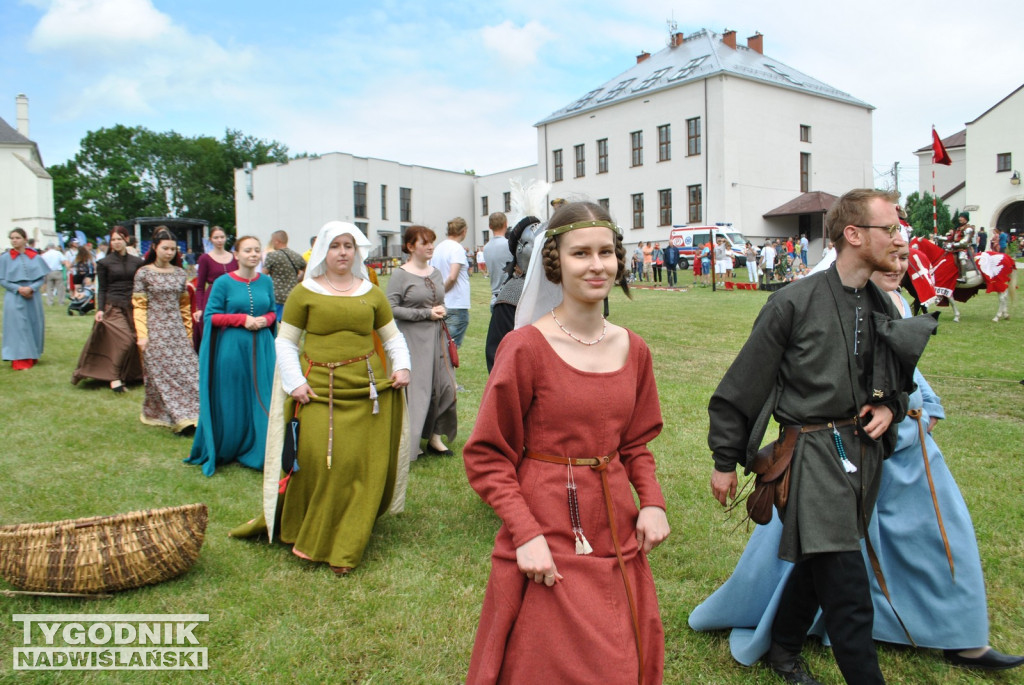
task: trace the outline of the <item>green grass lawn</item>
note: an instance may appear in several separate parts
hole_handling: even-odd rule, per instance
[[[380,520],[361,567],[347,578],[337,578],[324,566],[303,562],[282,546],[229,539],[226,532],[259,511],[261,474],[238,466],[219,469],[211,479],[183,463],[191,441],[138,422],[143,389],[117,396],[101,385],[71,386],[69,378],[92,321],[48,308],[46,351],[39,366],[23,373],[0,367],[0,474],[0,523],[45,521],[199,502],[209,505],[210,521],[202,554],[192,570],[178,579],[96,601],[0,596],[0,682],[206,682],[457,683],[464,678],[489,568],[489,552],[499,521],[468,486],[460,458],[431,458],[413,463],[405,514]],[[726,633],[696,634],[687,627],[688,612],[728,577],[749,535],[711,497],[708,484],[712,464],[706,444],[708,398],[742,344],[766,293],[698,289],[687,292],[634,291],[634,301],[613,294],[610,319],[643,335],[652,350],[666,428],[651,447],[656,456],[673,534],[651,557],[666,630],[666,683],[774,683],[776,678],[764,668],[746,669],[731,661]],[[1020,464],[1024,451],[1024,308],[1018,303],[1013,320],[994,324],[995,295],[980,296],[965,305],[959,325],[946,316],[920,364],[950,416],[935,434],[972,510],[986,575],[992,644],[1006,652],[1024,653],[1024,476]],[[210,621],[195,632],[209,652],[209,671],[196,673],[124,672],[31,673],[12,670],[12,648],[21,644],[21,629],[9,619],[15,613],[209,613]],[[483,349],[488,317],[486,280],[473,276],[473,307],[458,376],[469,392],[459,395],[460,430],[456,453],[470,433],[486,378]],[[883,671],[892,683],[969,683],[978,676],[945,665],[936,651],[880,647]],[[828,684],[842,681],[828,650],[816,644],[807,651],[812,671]],[[1024,682],[1024,672],[988,677],[993,682]]]

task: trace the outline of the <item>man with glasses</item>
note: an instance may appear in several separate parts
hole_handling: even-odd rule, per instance
[[[736,465],[751,466],[771,414],[785,428],[776,444],[793,441],[788,504],[779,512],[784,528],[778,556],[795,564],[773,622],[768,664],[788,683],[816,683],[800,657],[806,635],[820,606],[838,665],[848,683],[884,683],[871,635],[873,612],[868,577],[859,545],[878,492],[882,462],[895,446],[896,426],[905,415],[914,365],[935,322],[917,319],[914,334],[903,338],[898,359],[890,343],[893,331],[908,332],[902,320],[887,296],[868,279],[874,271],[898,271],[898,250],[905,246],[892,194],[870,189],[852,190],[837,200],[825,218],[825,226],[837,252],[835,264],[823,272],[795,282],[771,296],[755,322],[751,334],[709,402],[709,443],[715,464],[711,481],[712,494],[724,505],[737,494]]]

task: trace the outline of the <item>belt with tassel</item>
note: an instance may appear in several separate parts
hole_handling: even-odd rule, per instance
[[[638,659],[639,675],[638,684],[643,685],[644,661],[642,643],[637,608],[618,537],[611,494],[607,476],[607,467],[612,460],[618,456],[617,452],[598,457],[576,458],[549,455],[526,450],[523,456],[535,460],[567,466],[567,484],[570,519],[576,543],[576,554],[590,554],[593,550],[583,533],[579,513],[575,482],[572,473],[572,466],[587,466],[600,473],[602,486],[613,543],[619,568],[624,584],[633,626]]]
[[[336,368],[365,360],[369,379],[369,398],[373,404],[372,413],[375,415],[379,413],[378,395],[375,378],[370,359],[375,354],[372,349],[369,353],[353,358],[337,362],[320,362],[312,360],[307,357],[308,365],[306,372],[307,378],[312,366],[328,368],[328,439],[326,460],[328,470],[332,465],[334,423],[333,418],[334,388],[334,373]]]

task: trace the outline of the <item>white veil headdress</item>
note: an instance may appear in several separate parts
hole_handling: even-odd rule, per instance
[[[368,280],[369,276],[364,261],[363,248],[371,248],[371,243],[358,227],[351,223],[339,221],[330,221],[321,228],[314,243],[304,277],[302,282],[307,283],[326,272],[326,266],[325,262],[331,242],[337,237],[344,234],[348,234],[352,236],[356,246],[356,256],[352,274],[364,280]]]
[[[621,237],[621,231],[613,222],[585,220],[557,228],[540,231],[548,226],[548,221],[531,228],[539,231],[535,237],[530,263],[526,275],[522,295],[516,310],[515,325],[517,329],[533,323],[562,302],[562,286],[549,281],[544,271],[543,258],[544,246],[548,239],[556,234],[579,228],[594,226],[607,226]]]

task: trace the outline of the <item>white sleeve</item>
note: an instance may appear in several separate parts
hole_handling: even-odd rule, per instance
[[[298,346],[301,336],[302,330],[292,325],[281,322],[275,344],[278,368],[280,372],[283,389],[290,394],[294,390],[306,382],[299,359],[299,350]]]
[[[411,369],[411,359],[409,350],[405,339],[393,320],[377,330],[379,334],[393,370]]]

